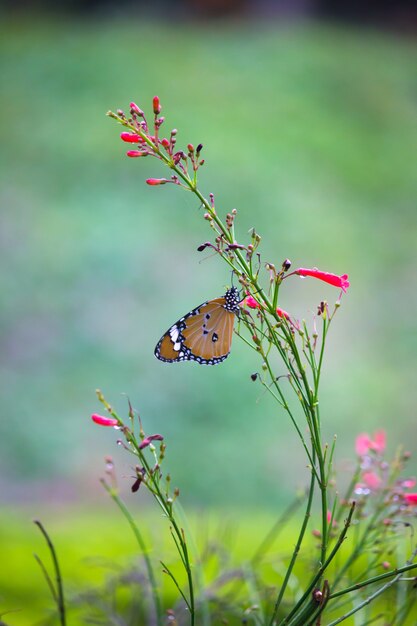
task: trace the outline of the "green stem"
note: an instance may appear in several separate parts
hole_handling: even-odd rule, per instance
[[[300,551],[301,547],[308,524],[310,517],[313,500],[315,482],[316,478],[312,472],[306,510],[296,545],[293,552],[291,560],[286,572],[284,580],[277,598],[269,624],[271,626],[273,626],[276,618],[282,601],[293,569]],[[313,449],[313,458],[314,456],[314,447]]]
[[[339,536],[337,541],[332,551],[313,578],[308,587],[286,618],[280,623],[280,626],[294,626],[294,620],[290,619],[297,615],[296,614],[299,609],[309,597],[340,548],[346,536],[346,534],[351,522],[355,507],[355,502],[353,502],[351,507],[343,529]]]
[[[55,548],[47,532],[42,523],[38,519],[33,521],[37,525],[44,537],[48,546],[52,559],[55,573],[57,588],[56,592],[53,594],[57,603],[61,626],[66,626],[66,616],[64,596],[63,583]]]
[[[391,577],[396,576],[410,570],[417,568],[417,563],[413,563],[376,576],[355,584],[351,586],[337,592],[330,594],[329,599],[333,599],[344,595],[351,592],[362,588],[366,586]]]

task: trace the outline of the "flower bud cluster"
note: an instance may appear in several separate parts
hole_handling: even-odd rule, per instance
[[[135,467],[134,481],[131,487],[132,492],[137,492],[143,483],[155,495],[160,494],[160,483],[163,476],[160,469],[161,464],[165,456],[166,448],[163,435],[159,434],[146,435],[143,429],[141,421],[138,417],[139,425],[138,440],[136,436],[134,426],[135,413],[129,401],[129,417],[131,426],[127,426],[106,401],[101,391],[97,390],[97,397],[111,415],[111,417],[94,414],[90,417],[96,425],[115,428],[123,434],[124,440],[120,439],[116,442],[129,452],[134,454],[138,459],[139,463]],[[106,463],[106,473],[111,479],[114,489],[116,484],[113,465],[110,456]],[[178,487],[174,489],[172,496],[169,495],[167,487],[167,497],[170,501],[171,506],[179,494]],[[151,453],[152,463],[145,455],[145,450]],[[160,442],[159,451],[155,448],[154,442]],[[168,474],[165,479],[167,486],[171,482]]]
[[[194,177],[199,168],[205,163],[200,154],[204,146],[200,143],[196,148],[189,142],[186,152],[176,149],[177,129],[172,129],[168,137],[160,137],[160,129],[166,119],[160,115],[162,108],[159,97],[155,96],[152,101],[153,119],[152,125],[149,123],[143,110],[134,102],[130,102],[130,115],[126,115],[121,109],[115,114],[109,111],[108,115],[116,119],[125,127],[129,128],[129,132],[125,131],[120,134],[122,141],[129,144],[136,144],[137,148],[126,151],[127,157],[134,158],[153,156],[164,162],[173,169],[177,168],[185,177],[189,179],[189,168],[192,172]],[[174,174],[168,179],[149,178],[146,182],[152,186],[164,184],[171,182],[182,186],[178,174]]]

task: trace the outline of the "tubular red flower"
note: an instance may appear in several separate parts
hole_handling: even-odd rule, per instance
[[[126,152],[127,156],[132,158],[133,157],[141,157],[146,156],[149,154],[145,151],[131,150]]]
[[[155,115],[157,115],[160,113],[161,109],[160,101],[158,96],[155,96],[153,99],[153,110]]]
[[[94,423],[95,423],[102,426],[111,427],[118,426],[120,421],[116,420],[118,419],[105,417],[97,414],[94,414],[90,416]]]
[[[151,435],[147,437],[144,439],[143,440],[139,446],[139,450],[140,448],[141,450],[150,445],[151,442],[155,440],[159,440],[159,441],[163,440],[163,436],[159,434],[154,434],[156,435]]]
[[[121,139],[125,142],[130,143],[139,143],[143,141],[141,137],[138,134],[126,132],[122,132],[120,135]]]
[[[256,299],[251,296],[247,296],[249,297],[246,297],[243,303],[244,305],[250,308],[255,309],[261,308],[261,304],[255,300]]]
[[[277,307],[276,311],[279,317],[283,317],[287,319],[288,320],[290,320],[290,317],[288,313],[279,307]]]
[[[417,493],[407,493],[409,494],[404,494],[404,498],[407,503],[413,505],[417,505]]]
[[[332,273],[321,271],[315,268],[311,269],[303,268],[299,268],[293,272],[301,276],[308,276],[316,278],[342,289],[345,293],[350,284],[348,279],[348,275],[346,274],[340,276]]]
[[[170,182],[166,179],[160,179],[150,178],[146,180],[146,182],[147,184],[152,186],[161,185],[166,184],[164,183]]]
[[[139,114],[140,116],[143,115],[143,111],[135,104],[137,103],[131,102],[130,105],[130,110],[135,113]]]

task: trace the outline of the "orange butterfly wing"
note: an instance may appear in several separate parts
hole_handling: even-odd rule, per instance
[[[158,343],[155,350],[155,356],[159,359],[166,362],[176,362],[188,360],[192,360],[202,364],[213,365],[221,362],[226,359],[230,352],[235,316],[238,310],[238,300],[237,291],[233,287],[225,296],[204,303],[183,317],[167,331]]]

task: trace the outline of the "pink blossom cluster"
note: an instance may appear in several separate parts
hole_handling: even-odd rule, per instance
[[[380,490],[386,486],[388,477],[389,465],[383,458],[386,447],[386,434],[384,430],[377,430],[372,437],[367,433],[362,433],[358,435],[355,441],[355,448],[361,464],[361,480],[355,487],[355,493],[358,495],[366,495]],[[417,483],[416,478],[407,478],[405,479],[399,479],[393,489],[392,495],[395,501],[399,500],[408,505],[417,505],[417,493],[410,493],[403,490],[408,489],[412,489]]]

